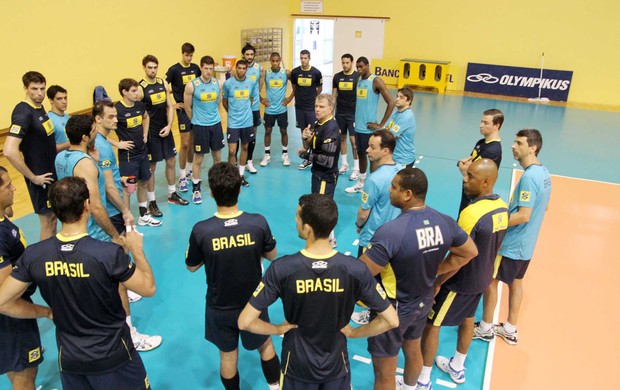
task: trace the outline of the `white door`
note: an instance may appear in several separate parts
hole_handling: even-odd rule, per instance
[[[346,53],[352,54],[356,61],[359,56],[365,56],[370,62],[374,58],[379,59],[383,58],[384,29],[385,19],[349,18],[339,18],[335,20],[334,41],[334,68],[333,70],[334,74],[342,70],[340,61],[340,57]]]

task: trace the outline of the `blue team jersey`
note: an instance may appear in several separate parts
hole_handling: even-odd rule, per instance
[[[111,171],[114,179],[114,182],[122,199],[122,194],[123,194],[119,169],[117,163],[117,158],[111,145],[104,136],[98,133],[96,137],[95,144],[100,156],[98,164],[101,171]],[[105,205],[108,215],[111,217],[118,215],[121,211],[106,197]]]
[[[286,71],[283,67],[277,72],[272,71],[270,68],[266,70],[265,78],[266,98],[269,101],[270,105],[265,108],[265,113],[271,115],[278,115],[287,111],[287,107],[282,104],[286,97],[287,83],[287,75]]]
[[[543,165],[530,165],[524,172],[513,193],[509,208],[510,215],[517,212],[519,207],[527,207],[532,208],[532,212],[529,222],[509,227],[499,252],[503,256],[507,257],[514,260],[529,260],[532,258],[536,243],[549,202],[551,191],[551,179],[548,171]]]
[[[431,305],[433,300],[433,286],[437,273],[438,265],[445,257],[450,248],[464,245],[468,239],[467,233],[451,218],[427,206],[420,210],[405,210],[394,220],[379,227],[372,239],[368,249],[365,253],[368,258],[380,266],[385,267],[380,273],[381,281],[389,297],[396,300],[398,315],[404,317],[427,305]]]
[[[369,175],[365,182],[361,200],[361,208],[367,210],[371,210],[368,218],[360,233],[359,246],[367,247],[376,230],[385,223],[394,219],[401,213],[401,210],[391,205],[389,191],[392,179],[401,168],[398,164],[391,165],[385,164],[379,167]]]
[[[60,144],[68,142],[68,139],[66,135],[65,128],[67,122],[70,117],[67,113],[61,116],[51,111],[47,113],[50,120],[51,120],[54,126],[55,132],[54,131],[55,140],[56,144]]]
[[[205,83],[200,76],[192,81],[194,89],[192,100],[192,124],[202,126],[213,126],[222,121],[219,113],[219,97],[221,93],[219,83],[216,78],[211,78],[209,82]]]
[[[359,78],[357,83],[355,117],[355,132],[371,134],[374,131],[367,127],[367,123],[372,122],[377,122],[377,114],[379,98],[379,93],[374,92],[373,86],[373,82],[376,76],[371,74],[367,79]]]
[[[393,156],[394,161],[400,164],[405,165],[409,164],[415,161],[414,137],[416,128],[416,123],[414,114],[411,109],[407,109],[402,112],[396,110],[389,119],[387,127],[396,137],[397,141]]]
[[[248,66],[246,76],[246,78],[249,78],[256,83],[258,88],[261,72],[261,67],[259,63],[255,62],[254,62],[252,66]],[[254,99],[254,100],[252,104],[252,111],[259,111],[260,109],[260,99]]]
[[[98,173],[97,181],[100,198],[103,205],[107,204],[106,203],[105,180],[102,171],[94,160],[84,152],[75,150],[63,150],[56,156],[55,163],[56,170],[59,180],[74,175],[73,171],[78,162],[85,158],[91,160],[93,164],[97,167]],[[111,239],[107,233],[96,223],[92,213],[87,226],[88,234],[93,238],[104,241],[110,241]]]
[[[259,100],[258,85],[248,77],[241,81],[237,80],[234,76],[224,82],[223,93],[223,98],[228,100],[228,128],[232,128],[236,129],[253,127],[253,116],[252,112],[251,99],[255,100]]]

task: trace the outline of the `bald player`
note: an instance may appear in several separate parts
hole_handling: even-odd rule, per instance
[[[498,175],[498,167],[492,160],[484,158],[477,160],[470,164],[463,180],[463,189],[471,202],[461,213],[458,220],[459,226],[470,235],[478,249],[478,255],[461,268],[439,276],[435,281],[435,301],[422,336],[423,366],[418,382],[429,383],[433,360],[442,371],[446,372],[455,383],[460,384],[465,382],[465,371],[464,364],[474,331],[474,316],[483,293],[493,278],[494,262],[505,235],[508,224],[508,209],[506,203],[493,191]],[[450,358],[436,356],[441,326],[459,326],[456,353]]]

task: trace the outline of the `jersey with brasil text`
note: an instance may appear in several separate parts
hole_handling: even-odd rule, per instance
[[[204,221],[198,222],[192,230],[189,240],[189,246],[186,256],[186,265],[191,266],[196,266],[204,262],[204,266],[207,282],[207,305],[212,308],[221,310],[230,309],[242,309],[247,303],[254,289],[259,282],[262,274],[261,263],[263,254],[271,251],[276,247],[276,242],[264,217],[258,214],[239,212],[233,215],[222,215],[218,214]]]
[[[367,79],[360,77],[357,84],[356,97],[355,122],[355,131],[359,133],[371,134],[373,130],[369,129],[367,125],[370,122],[377,122],[377,113],[380,94],[375,92],[373,86],[376,76],[371,74]]]
[[[227,99],[228,103],[228,128],[238,129],[252,127],[253,125],[253,117],[251,105],[251,99],[256,100],[260,99],[258,91],[258,84],[246,77],[242,80],[237,80],[234,76],[225,81],[223,88],[223,99]]]
[[[347,340],[340,330],[349,323],[356,301],[361,300],[369,307],[379,312],[386,310],[389,305],[385,293],[362,261],[334,251],[325,256],[315,256],[303,250],[298,253],[282,257],[271,264],[252,296],[249,302],[255,309],[262,311],[281,297],[285,319],[290,323],[298,325],[298,329],[292,329],[284,335],[281,357],[282,373],[304,382],[323,382],[343,376],[349,371],[348,363]]]
[[[168,112],[167,98],[168,94],[165,87],[164,81],[157,77],[154,83],[150,83],[146,80],[141,80],[139,84],[143,94],[142,102],[145,104],[149,117],[149,131],[152,136],[159,137],[159,131],[168,125],[167,110]]]
[[[35,175],[39,175],[52,172],[53,174],[53,179],[56,179],[54,168],[54,161],[56,154],[56,145],[54,133],[54,126],[43,107],[44,106],[36,107],[24,101],[17,104],[12,113],[11,120],[11,126],[7,135],[22,139],[19,148],[23,155],[24,161],[27,166]]]
[[[313,135],[310,141],[310,150],[311,148],[310,161],[313,163],[311,169],[313,176],[321,180],[332,182],[336,180],[338,173],[338,162],[341,144],[340,139],[340,131],[337,123],[331,116],[323,122],[316,121]]]
[[[185,66],[180,63],[176,63],[169,68],[166,74],[166,80],[171,86],[173,96],[176,102],[179,103],[184,101],[184,94],[185,84],[200,76],[202,74],[199,66],[191,62],[188,66]]]
[[[65,128],[69,118],[71,116],[66,113],[62,116],[55,113],[49,110],[48,115],[49,119],[51,120],[54,126],[54,130],[55,140],[56,144],[60,144],[68,142],[68,139],[66,135]]]
[[[135,266],[121,247],[115,244],[96,240],[86,235],[81,235],[67,238],[59,235],[29,246],[18,261],[12,272],[14,278],[25,283],[34,283],[38,286],[43,298],[51,308],[54,314],[53,320],[56,326],[56,339],[59,351],[59,367],[61,371],[80,374],[96,374],[110,371],[127,362],[134,348],[125,317],[118,290],[118,284],[128,280],[135,271]]]
[[[117,163],[117,158],[113,150],[111,145],[103,135],[99,133],[96,134],[95,144],[100,156],[98,165],[102,172],[102,174],[106,171],[111,171],[115,185],[119,192],[121,199],[123,196],[120,173]],[[105,205],[107,213],[111,217],[118,215],[120,211],[111,201],[107,195]]]
[[[414,162],[415,158],[414,135],[415,137],[416,124],[415,117],[413,112],[410,108],[400,112],[396,109],[388,121],[387,129],[397,138],[396,146],[393,153],[393,160],[400,164],[405,165]]]
[[[88,159],[98,169],[97,182],[100,198],[102,205],[106,205],[106,194],[105,179],[101,170],[96,161],[84,152],[77,150],[62,150],[56,157],[55,163],[58,179],[75,176],[74,173],[75,166],[83,159]],[[90,236],[96,239],[107,241],[111,241],[110,237],[96,222],[92,213],[91,214],[88,221],[87,229]]]
[[[336,109],[336,115],[354,115],[356,106],[356,98],[357,82],[359,78],[359,73],[354,70],[349,74],[347,74],[343,71],[336,73],[333,78],[332,87],[337,90]]]
[[[6,217],[0,217],[0,269],[7,267],[13,267],[26,248],[26,241],[22,231],[11,221]],[[28,299],[36,290],[36,285],[31,284],[23,294],[22,298]]]
[[[529,260],[532,258],[538,237],[549,202],[551,193],[551,179],[548,171],[543,165],[533,164],[525,170],[514,191],[511,198],[509,209],[510,214],[516,213],[519,207],[527,207],[532,208],[530,219],[527,223],[511,226],[508,228],[505,239],[499,252],[501,255],[514,260]]]
[[[508,208],[504,201],[497,195],[491,195],[486,197],[476,198],[459,215],[458,223],[470,236],[478,248],[478,255],[463,267],[452,277],[444,283],[445,287],[454,292],[465,294],[476,294],[484,292],[489,285],[493,277],[495,258],[502,243],[508,227]]]
[[[499,170],[502,158],[501,140],[497,139],[491,140],[487,142],[483,137],[476,144],[470,154],[472,158],[472,162],[477,160],[481,158],[487,158],[493,160],[496,164]]]
[[[305,111],[314,111],[315,102],[317,95],[317,88],[323,84],[322,73],[316,68],[312,66],[306,70],[302,69],[300,66],[295,68],[291,72],[291,82],[295,87],[295,106]]]
[[[221,122],[219,110],[220,85],[217,79],[211,78],[208,82],[204,82],[200,76],[192,81],[194,89],[194,92],[192,98],[192,124],[202,126],[213,126]]]
[[[420,210],[405,210],[394,220],[385,224],[378,229],[372,239],[368,249],[365,253],[371,260],[380,266],[386,267],[379,275],[389,297],[397,300],[397,309],[399,317],[404,317],[426,304],[425,300],[431,297],[439,263],[443,260],[451,247],[463,246],[469,237],[457,224],[452,218],[427,206]]]
[[[252,65],[247,67],[247,71],[246,76],[256,83],[258,88],[261,72],[261,66],[258,62],[254,62]],[[258,99],[254,99],[252,103],[252,111],[260,111],[260,98]],[[260,87],[259,92],[260,94]]]
[[[118,149],[118,156],[120,161],[132,161],[136,159],[147,155],[147,148],[144,139],[143,119],[146,112],[146,107],[142,102],[136,101],[132,106],[128,106],[121,100],[114,105],[117,111],[118,126],[116,131],[120,141],[133,141],[134,147],[130,150]]]
[[[394,220],[401,212],[401,210],[391,205],[389,189],[390,189],[392,180],[402,167],[397,164],[383,164],[377,168],[374,172],[370,173],[365,181],[361,199],[361,208],[365,210],[371,210],[367,220],[360,232],[359,245],[363,247],[367,247],[376,230],[386,222]]]
[[[270,102],[269,106],[265,108],[264,113],[272,115],[278,115],[287,111],[287,107],[282,104],[286,97],[287,85],[288,78],[287,75],[287,71],[282,67],[275,73],[270,66],[265,73],[265,79],[266,99]]]

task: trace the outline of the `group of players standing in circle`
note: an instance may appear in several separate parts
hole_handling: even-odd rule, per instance
[[[264,374],[270,389],[348,389],[352,381],[345,338],[367,337],[377,389],[430,389],[433,362],[457,384],[465,381],[464,364],[472,337],[490,342],[496,334],[511,344],[517,344],[516,321],[522,296],[521,282],[531,258],[551,191],[550,175],[537,159],[543,142],[538,129],[519,130],[512,147],[513,155],[525,170],[508,206],[493,192],[501,157],[499,134],[504,115],[498,110],[484,111],[479,129],[483,137],[469,156],[456,163],[463,176],[463,199],[458,221],[425,205],[428,183],[425,173],[416,167],[413,140],[415,121],[411,107],[414,92],[404,87],[393,100],[382,79],[371,74],[368,59],[359,57],[354,72],[352,55],[342,55],[343,70],[333,77],[333,95],[322,94],[322,75],[309,64],[310,52],[300,52],[301,65],[290,72],[282,67],[279,53],[270,55],[270,68],[263,70],[254,60],[255,49],[248,44],[230,77],[222,86],[214,76],[215,61],[209,55],[201,58],[199,67],[191,63],[194,47],[187,43],[182,46],[183,60],[170,68],[165,81],[157,77],[158,60],[152,55],[144,57],[145,80],[122,79],[118,87],[123,100],[115,104],[106,100],[96,102],[91,115],[76,115],[56,126],[41,106],[46,81],[37,71],[24,74],[25,101],[16,107],[5,149],[7,158],[24,177],[41,224],[41,242],[26,248],[20,230],[9,221],[15,188],[6,170],[0,169],[1,248],[0,257],[0,327],[12,342],[2,346],[4,356],[14,357],[2,367],[16,388],[33,388],[42,353],[36,321],[16,318],[53,317],[56,325],[61,377],[65,389],[151,388],[138,351],[152,349],[161,343],[161,337],[140,335],[131,324],[126,288],[148,297],[155,293],[155,282],[129,207],[129,197],[137,187],[140,225],[159,226],[162,214],[155,202],[153,176],[158,161],[165,161],[169,203],[189,205],[178,192],[187,192],[191,179],[193,204],[202,203],[201,168],[205,154],[211,153],[214,162],[208,174],[209,187],[217,206],[216,215],[193,226],[185,263],[191,273],[204,266],[207,278],[205,338],[220,349],[220,377],[225,389],[238,389],[241,381],[237,367],[239,337],[246,349],[258,349]],[[271,132],[276,123],[280,127],[283,165],[289,166],[286,106],[293,100],[302,140],[299,169],[312,168],[311,194],[300,197],[295,218],[297,234],[307,243],[302,251],[276,260],[276,243],[265,217],[237,209],[240,186],[249,186],[244,172],[257,173],[252,161],[261,103],[265,106],[265,153],[260,166],[271,164]],[[347,137],[352,145],[354,164],[347,193],[362,193],[355,224],[361,239],[357,259],[336,252],[333,232],[339,218],[333,196],[339,176],[350,170],[347,160]],[[448,325],[459,325],[459,341],[453,358],[436,357],[439,328]],[[498,280],[510,286],[510,307],[507,323],[492,325]],[[176,152],[171,130],[176,108],[181,137],[179,182],[175,178]],[[270,324],[267,308],[280,297],[286,321],[281,325]],[[50,308],[31,304],[32,285],[36,283]],[[284,334],[280,363],[269,335]],[[404,377],[395,379],[397,357],[402,348],[405,358]],[[50,87],[53,112],[58,93],[66,111],[66,90]],[[220,100],[229,117],[225,141],[219,111]],[[483,321],[474,324],[473,317],[484,292]],[[377,120],[379,95],[388,105],[381,121]],[[357,301],[369,307],[369,312],[353,313]],[[221,150],[228,143],[228,163],[221,163]],[[275,261],[262,273],[262,258]],[[63,226],[56,236],[56,216]],[[118,142],[107,137],[116,130]],[[352,315],[359,328],[348,325]],[[286,96],[288,80],[294,92]],[[112,144],[118,148],[118,161],[113,153]],[[168,83],[175,101],[170,100]]]

